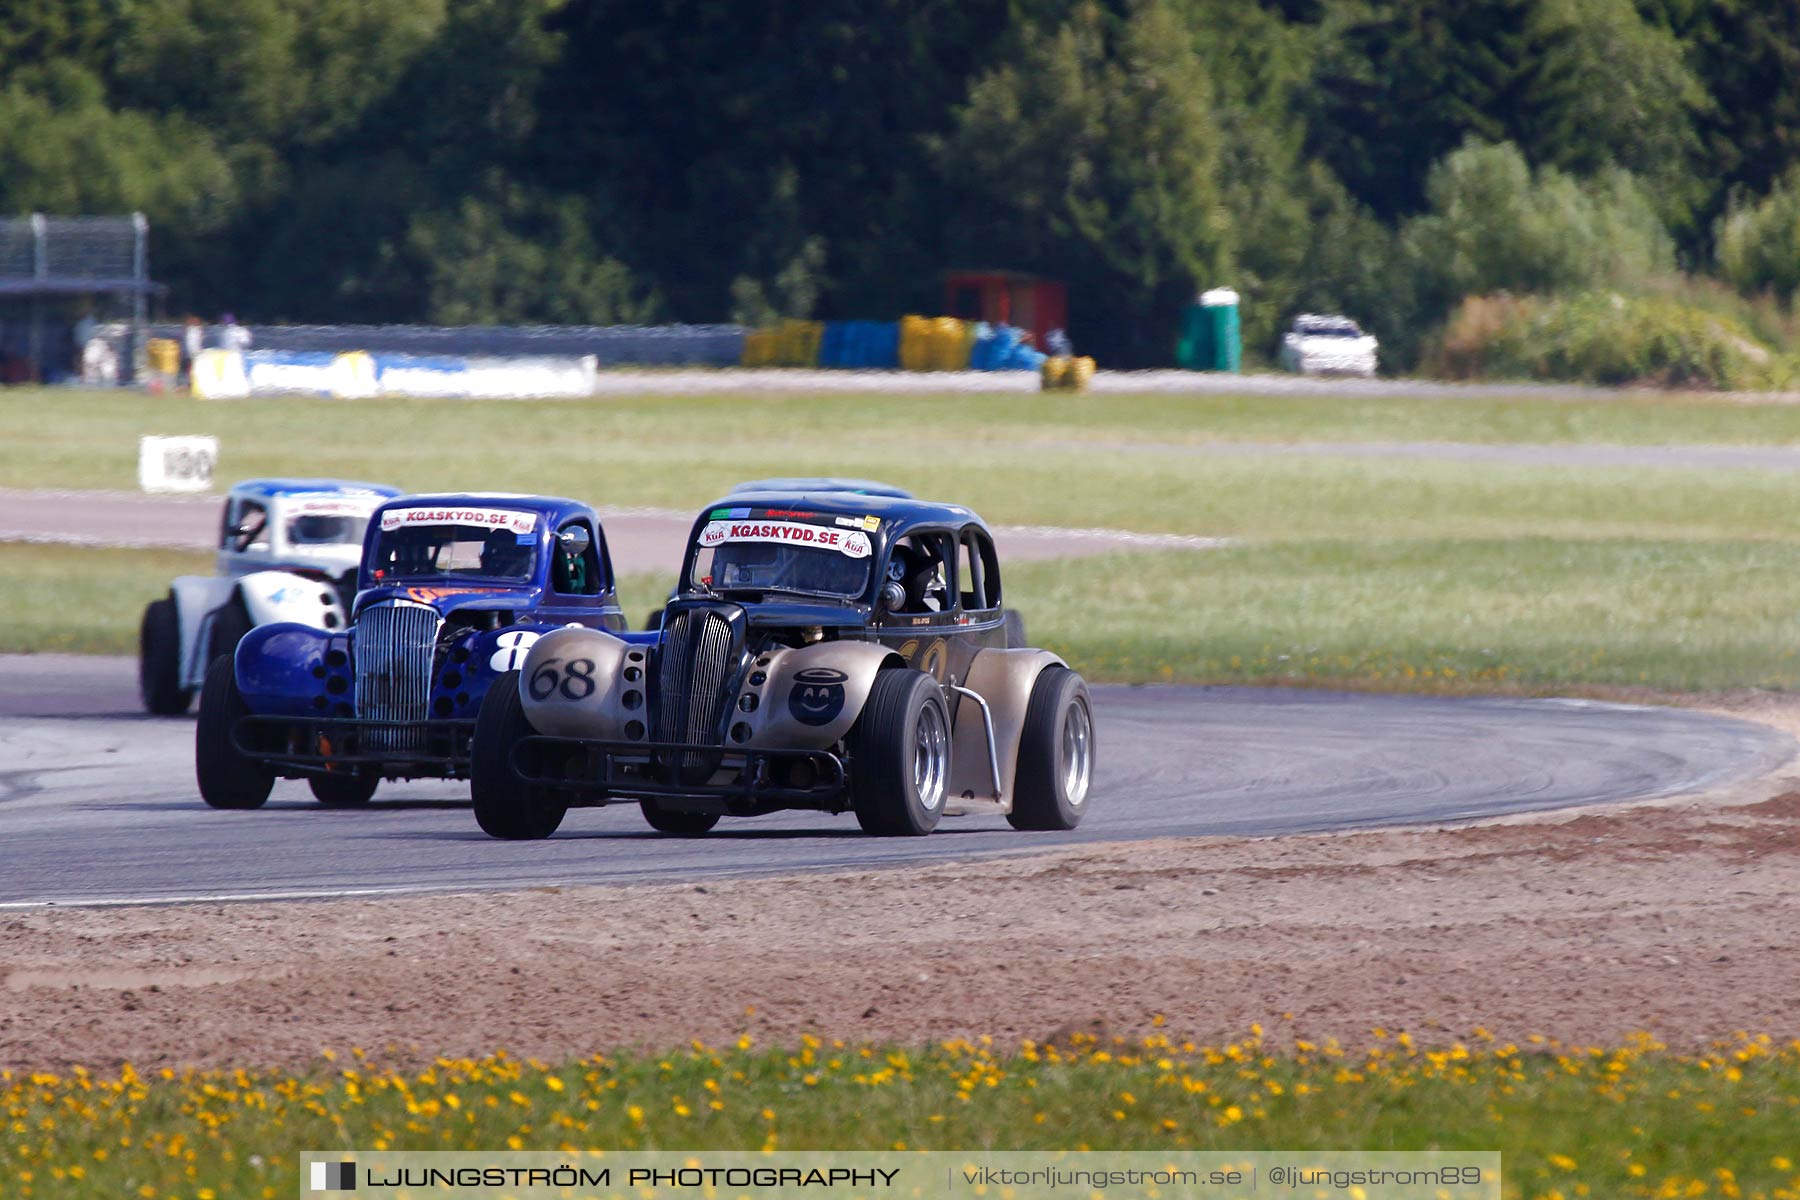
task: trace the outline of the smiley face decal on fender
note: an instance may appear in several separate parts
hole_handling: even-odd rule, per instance
[[[788,703],[790,714],[803,725],[818,727],[828,725],[840,715],[844,707],[846,697],[845,686],[849,676],[833,668],[805,668],[795,673],[793,687],[789,694]]]

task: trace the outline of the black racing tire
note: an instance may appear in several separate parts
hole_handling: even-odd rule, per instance
[[[697,836],[705,834],[714,828],[720,819],[720,815],[677,811],[664,807],[658,800],[646,799],[639,803],[644,817],[649,825],[658,832],[674,836]]]
[[[196,726],[196,776],[201,797],[209,807],[221,809],[252,809],[261,807],[269,796],[275,777],[272,770],[240,753],[232,739],[233,728],[249,711],[235,680],[234,663],[229,657],[214,658],[204,678]]]
[[[254,626],[241,597],[234,593],[232,599],[214,612],[210,626],[208,646],[208,663],[222,656],[233,656],[239,642]]]
[[[1017,755],[1013,808],[1006,818],[1016,830],[1059,831],[1075,829],[1088,806],[1096,751],[1090,696],[1084,680],[1074,670],[1051,664],[1038,675],[1028,703]]]
[[[1003,625],[1006,647],[1015,649],[1027,647],[1025,622],[1023,616],[1017,609],[1003,609]]]
[[[328,807],[355,807],[368,805],[381,781],[380,775],[373,772],[346,772],[327,775],[309,776],[308,785],[316,801]]]
[[[140,628],[140,654],[139,671],[140,693],[146,711],[156,715],[179,715],[189,711],[193,690],[181,687],[179,612],[172,596],[151,602],[145,609]]]
[[[513,747],[522,738],[535,733],[524,714],[519,694],[519,672],[513,671],[499,676],[486,692],[477,719],[471,749],[471,795],[476,820],[483,831],[496,838],[508,840],[535,840],[549,837],[559,827],[568,806],[545,788],[526,785],[513,774],[510,761]]]
[[[953,758],[953,732],[941,687],[929,674],[908,667],[878,671],[868,697],[849,736],[851,801],[863,831],[880,836],[921,836],[937,827],[948,794]]]

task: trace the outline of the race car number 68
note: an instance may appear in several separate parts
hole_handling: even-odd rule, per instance
[[[546,701],[559,694],[565,699],[573,701],[585,699],[592,695],[597,687],[594,678],[595,662],[588,659],[570,659],[565,670],[557,666],[562,660],[553,658],[548,660],[533,672],[528,686],[533,700]]]

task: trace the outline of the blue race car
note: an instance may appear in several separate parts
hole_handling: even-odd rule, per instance
[[[485,691],[496,678],[516,669],[542,634],[568,625],[608,631],[626,640],[654,637],[626,633],[602,528],[592,507],[568,499],[492,494],[411,495],[384,503],[369,520],[350,625],[334,631],[285,622],[258,627],[207,669],[196,732],[196,770],[201,797],[214,808],[247,809],[264,805],[276,777],[306,778],[316,799],[327,805],[366,804],[383,778],[466,778],[471,734]]]

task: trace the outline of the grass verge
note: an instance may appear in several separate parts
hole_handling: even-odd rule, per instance
[[[1600,401],[1526,399],[1449,401],[1353,396],[1095,396],[1050,401],[1039,395],[784,395],[608,398],[585,401],[464,402],[388,400],[348,402],[303,398],[231,402],[33,389],[0,391],[0,479],[15,487],[128,488],[134,485],[137,438],[145,433],[211,433],[222,438],[222,475],[337,474],[386,480],[410,488],[494,488],[565,493],[612,503],[703,504],[732,482],[763,473],[864,471],[971,501],[996,520],[1057,519],[1010,502],[1018,480],[971,494],[987,470],[1022,471],[1041,461],[1052,484],[1072,464],[1092,467],[1119,456],[1127,484],[1149,456],[1118,451],[1117,444],[1153,449],[1216,441],[1414,441],[1800,444],[1800,405],[1739,405],[1714,398],[1622,395]],[[1217,463],[1173,463],[1188,475],[1212,475]]]
[[[1247,545],[1206,552],[1125,553],[1086,559],[1012,564],[1005,574],[1008,602],[1024,612],[1032,641],[1055,650],[1095,681],[1306,684],[1448,692],[1626,687],[1685,692],[1743,687],[1800,689],[1800,608],[1792,599],[1800,568],[1800,543],[1780,541],[1526,540],[1317,541]],[[47,650],[134,654],[142,606],[163,593],[171,576],[210,569],[204,554],[0,545],[0,604],[18,617],[0,627],[0,652]],[[621,579],[621,605],[634,628],[665,599],[673,574],[644,573]]]
[[[375,1069],[360,1056],[299,1078],[250,1072],[0,1074],[0,1106],[10,1133],[0,1144],[0,1173],[17,1197],[141,1197],[145,1200],[211,1200],[292,1195],[302,1150],[838,1149],[1501,1150],[1507,1197],[1793,1197],[1800,1194],[1793,1130],[1800,1125],[1800,1045],[1749,1037],[1698,1055],[1676,1055],[1648,1040],[1617,1048],[1497,1044],[1482,1035],[1435,1050],[1381,1034],[1367,1052],[1305,1042],[1274,1050],[1258,1036],[1232,1046],[1202,1047],[1157,1037],[1006,1050],[958,1041],[924,1049],[808,1040],[791,1050],[701,1047],[677,1054],[604,1056],[552,1064],[511,1059],[443,1060],[420,1072]]]
[[[1017,564],[1005,575],[1011,603],[1023,609],[1033,640],[1058,651],[1094,679],[1327,685],[1429,691],[1565,691],[1573,687],[1643,687],[1671,691],[1800,687],[1800,607],[1795,601],[1800,545],[1784,542],[1525,539],[1510,540],[1326,541],[1248,545],[1204,553],[1123,554],[1066,562]]]

